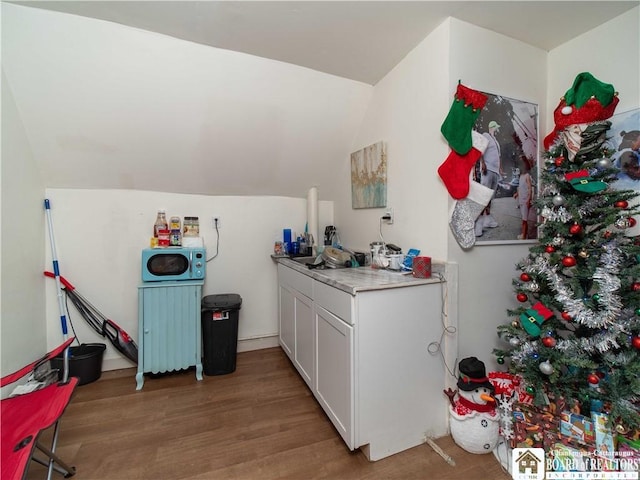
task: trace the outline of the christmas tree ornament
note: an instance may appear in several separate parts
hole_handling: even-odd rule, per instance
[[[520,340],[516,337],[511,337],[509,340],[509,344],[513,347],[517,347],[520,343]]]
[[[533,386],[529,385],[528,384],[525,388],[525,390],[529,395],[533,395],[535,392],[535,388]]]
[[[584,72],[577,75],[571,88],[567,91],[554,111],[554,128],[543,141],[545,150],[550,150],[557,138],[558,134],[571,125],[607,120],[612,116],[619,101],[616,93],[612,85],[601,82],[588,72]]]
[[[631,343],[634,348],[638,350],[640,350],[640,336],[636,336],[632,339]]]
[[[640,316],[640,308],[636,308],[634,312],[636,314],[634,315]]]
[[[461,155],[467,154],[472,147],[472,137],[471,133],[474,125],[479,115],[487,100],[487,96],[460,83],[458,83],[454,99],[449,112],[441,127],[441,132],[448,142],[452,150]]]
[[[604,157],[599,160],[598,159],[597,166],[598,168],[604,170],[612,167],[611,159]]]
[[[565,178],[575,190],[585,193],[596,193],[600,191],[605,190],[608,186],[604,181],[596,180],[590,176],[588,170],[584,169],[578,171],[566,173]]]
[[[529,283],[528,288],[529,291],[534,292],[534,293],[539,291],[540,289],[540,287],[538,283],[533,281]]]
[[[528,296],[524,293],[521,292],[516,295],[516,299],[520,302],[523,303],[527,301],[528,300]]]
[[[614,226],[617,228],[622,230],[627,228],[630,226],[628,218],[624,217],[620,217],[614,221]]]
[[[520,326],[520,325],[519,321],[515,320],[513,322],[512,320],[511,326],[515,328],[519,328]]]
[[[568,267],[572,267],[576,265],[576,260],[573,256],[569,255],[563,257],[561,261],[563,266]]]
[[[496,362],[500,365],[502,365],[506,362],[505,361],[504,357],[500,356],[496,358]]]
[[[463,199],[455,201],[451,212],[449,224],[454,237],[460,246],[465,249],[472,247],[475,244],[476,238],[474,229],[476,220],[482,211],[488,204],[494,194],[493,190],[474,181],[468,181],[468,196]]]
[[[616,208],[625,209],[627,208],[629,204],[628,203],[626,200],[615,201],[614,205]]]
[[[622,424],[617,424],[615,427],[615,431],[620,434],[623,435],[625,435],[629,433],[629,428],[626,427]]]
[[[562,156],[559,156],[554,159],[554,163],[556,167],[561,167],[565,160],[566,159]]]
[[[601,297],[600,294],[596,294],[598,293],[592,295],[592,299],[596,302],[600,302],[599,301]]]
[[[640,291],[640,282],[633,282],[631,286],[632,291],[636,292]]]
[[[582,226],[577,223],[573,223],[569,228],[569,231],[571,235],[577,235],[583,232]]]
[[[532,336],[536,337],[540,336],[541,331],[540,327],[544,321],[553,316],[553,312],[540,302],[539,301],[520,315],[520,321],[522,326],[525,330],[528,333]]]
[[[520,279],[524,282],[529,282],[531,279],[530,275],[526,273],[522,273],[520,276]]]
[[[561,206],[565,204],[566,200],[562,195],[558,194],[553,197],[552,200],[553,205],[557,207]]]
[[[607,230],[607,231],[604,232],[603,236],[605,239],[609,239],[612,235],[612,232],[611,232]]]
[[[547,245],[545,248],[545,252],[548,253],[554,253],[555,251],[555,247],[551,245]]]
[[[629,217],[628,220],[628,226],[629,228],[633,228],[637,223],[636,219],[633,217]]]
[[[459,376],[457,383],[457,392],[449,389],[444,392],[450,400],[449,415],[451,436],[456,444],[468,452],[476,454],[491,453],[497,445],[499,438],[499,416],[496,410],[496,402],[493,395],[495,388],[487,376],[484,363],[474,357],[469,357],[460,361],[458,366]]]
[[[554,371],[554,367],[546,360],[539,364],[539,369],[543,374],[547,375],[551,375]]]
[[[600,381],[599,377],[596,374],[592,373],[587,376],[587,381],[592,385],[597,385]]]
[[[545,347],[550,348],[554,347],[557,343],[557,342],[555,338],[551,336],[546,336],[542,338],[542,342]]]
[[[582,248],[578,253],[578,256],[583,259],[585,259],[589,257],[589,253],[586,249]]]
[[[562,312],[561,315],[562,319],[568,322],[572,321],[573,318],[572,317],[568,312]]]
[[[553,246],[560,246],[564,244],[565,240],[562,236],[561,236],[558,235],[553,238],[552,243]]]
[[[470,176],[471,170],[486,149],[489,140],[479,133],[474,131],[471,132],[472,144],[472,148],[465,154],[460,154],[452,150],[446,160],[442,163],[438,169],[438,173],[452,198],[459,200],[471,195],[470,188]],[[489,198],[483,206],[486,206],[491,198]],[[477,197],[470,200],[479,201]],[[485,194],[479,199],[483,201]],[[478,195],[477,188],[476,189],[476,196]]]

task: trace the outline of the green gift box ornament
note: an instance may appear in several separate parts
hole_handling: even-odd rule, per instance
[[[529,334],[534,337],[540,336],[542,323],[553,315],[552,311],[545,306],[540,302],[535,303],[530,310],[528,309],[520,315],[520,321],[523,328]]]
[[[586,193],[595,193],[606,189],[608,185],[602,181],[593,179],[589,174],[589,173],[586,169],[565,174],[565,179],[570,182],[570,183],[575,190]]]

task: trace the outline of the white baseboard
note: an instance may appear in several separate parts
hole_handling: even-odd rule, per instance
[[[258,338],[242,339],[238,340],[237,352],[243,352],[270,348],[278,346],[278,334]],[[124,357],[119,357],[117,358],[106,358],[103,360],[102,371],[120,370],[121,369],[134,368],[137,366]]]

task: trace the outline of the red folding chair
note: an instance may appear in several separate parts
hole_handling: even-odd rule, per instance
[[[50,479],[54,470],[62,474],[67,478],[75,474],[75,467],[68,465],[55,454],[58,434],[59,420],[70,400],[79,378],[68,378],[68,361],[66,359],[63,380],[33,391],[3,399],[1,403],[1,455],[0,478],[4,480],[18,480],[26,477],[30,459],[48,467],[47,479]],[[9,385],[28,375],[52,358],[67,350],[75,338],[70,338],[61,345],[41,358],[12,374],[2,377],[0,387]],[[49,448],[39,441],[40,433],[54,425],[53,437]],[[46,456],[46,461],[36,456],[36,449]]]

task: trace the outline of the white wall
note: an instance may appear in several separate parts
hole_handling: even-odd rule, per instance
[[[515,264],[527,254],[529,245],[510,244],[492,245],[477,245],[468,251],[463,251],[449,233],[449,259],[459,264],[459,332],[459,359],[474,355],[484,361],[488,370],[497,368],[492,350],[498,343],[496,326],[510,320],[505,311],[516,304],[511,282],[516,274]],[[452,18],[451,26],[450,69],[450,98],[453,98],[457,81],[461,79],[464,84],[478,90],[501,95],[538,104],[540,118],[544,118],[546,106],[546,52],[523,43]],[[544,125],[539,126],[538,138],[544,137]]]
[[[18,104],[37,164],[51,188],[127,189],[220,195],[276,195],[304,198],[310,185],[317,185],[324,194],[334,185],[334,168],[349,152],[350,143],[372,92],[372,86],[285,63],[201,45],[108,22],[2,2],[2,63]]]
[[[134,338],[138,338],[138,317],[137,288],[141,279],[141,249],[148,246],[157,210],[163,207],[169,215],[200,217],[200,230],[210,259],[216,252],[216,236],[210,220],[213,214],[221,218],[219,256],[207,263],[207,274],[203,294],[238,293],[243,299],[239,323],[239,338],[243,340],[275,336],[278,332],[276,269],[271,257],[274,241],[282,238],[282,228],[289,228],[302,233],[306,219],[306,199],[279,197],[248,197],[191,195],[125,190],[48,189],[45,193],[50,200],[61,274],[104,315],[118,324]],[[50,345],[60,340],[59,314],[54,281],[49,279],[46,284],[47,314],[46,326]],[[101,341],[101,337],[89,327],[71,305],[70,316],[80,340],[86,343]],[[103,338],[107,346],[104,370],[132,366]],[[319,220],[330,224],[333,220],[333,202],[320,201]],[[39,248],[47,251],[46,269],[52,270],[48,240]],[[270,345],[275,346],[278,341],[273,337]]]
[[[619,93],[619,103],[616,109],[616,114],[640,107],[640,6],[629,11],[549,52],[548,59],[548,73],[547,98],[549,105],[547,113],[547,126],[553,125],[553,111],[566,91],[570,88],[576,75],[585,71],[591,72],[595,77],[607,83],[612,83]]]
[[[43,222],[44,214],[43,199],[44,185],[35,164],[19,113],[3,72],[2,77],[1,208],[1,237],[0,324],[1,352],[0,363],[3,375],[11,373],[34,360],[46,352],[45,307],[44,280],[40,273],[44,260],[43,238],[45,232]]]
[[[423,254],[443,262],[447,257],[447,232],[446,228],[447,210],[447,192],[442,187],[435,171],[448,152],[445,144],[441,141],[439,127],[450,102],[447,93],[449,84],[446,73],[448,62],[448,26],[444,24],[437,28],[377,84],[361,126],[352,144],[352,152],[378,141],[384,141],[387,145],[388,179],[387,204],[394,208],[395,219],[393,225],[383,225],[382,230],[386,242],[398,244],[405,251],[411,248],[419,248]],[[370,242],[379,240],[380,219],[384,209],[351,209],[350,160],[346,156],[340,176],[340,188],[336,195],[336,220],[344,244],[368,250]]]

